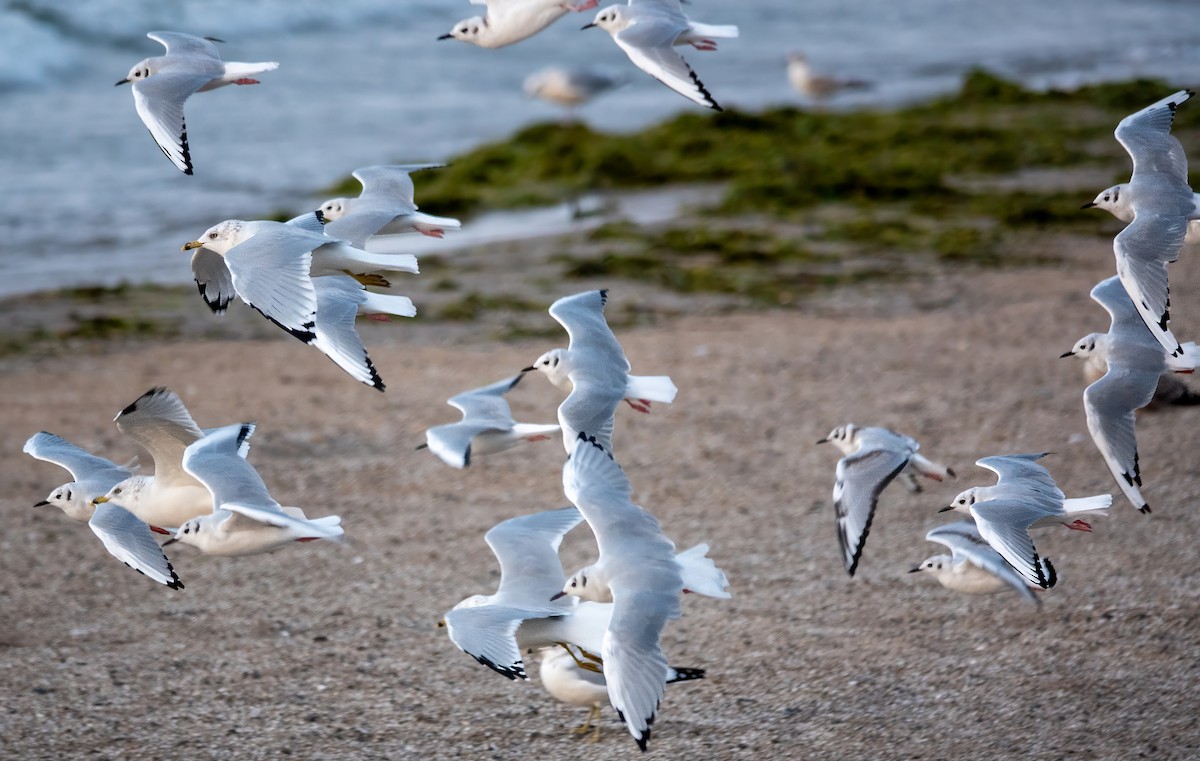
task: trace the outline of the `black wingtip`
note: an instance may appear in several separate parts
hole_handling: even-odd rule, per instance
[[[144,393],[126,407],[122,409],[118,416],[127,415],[136,411],[140,402],[152,397],[168,393],[167,387],[156,386]]]
[[[1148,504],[1144,504],[1139,508],[1139,512],[1143,514],[1150,514],[1152,511]]]
[[[255,431],[255,424],[251,423],[243,423],[239,431],[236,442],[236,446],[240,448],[245,441]]]
[[[672,667],[675,673],[675,677],[667,682],[672,683],[705,678],[706,673],[705,669],[680,667],[679,668]]]
[[[599,292],[601,300],[602,306],[607,304],[608,296],[608,288],[604,289],[600,289]]]

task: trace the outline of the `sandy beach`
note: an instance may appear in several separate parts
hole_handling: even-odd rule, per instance
[[[1107,328],[1107,315],[1086,294],[1113,270],[1111,247],[1102,236],[1046,239],[1062,259],[1054,267],[944,270],[909,280],[825,290],[786,310],[735,308],[717,298],[684,299],[643,285],[524,278],[531,298],[546,300],[601,284],[611,287],[609,311],[635,373],[672,375],[680,390],[676,403],[645,416],[619,409],[615,447],[640,503],[655,513],[680,549],[705,540],[732,582],[733,600],[689,599],[663,639],[672,664],[708,669],[707,680],[669,688],[649,748],[659,758],[1189,758],[1200,753],[1196,706],[1200,664],[1200,615],[1195,584],[1200,410],[1178,409],[1139,416],[1138,434],[1149,516],[1139,514],[1120,496],[1086,430],[1079,363],[1058,358],[1078,337]],[[435,624],[462,597],[494,591],[499,569],[481,537],[507,517],[563,506],[560,444],[548,441],[484,458],[459,473],[416,448],[428,426],[457,419],[445,397],[517,371],[561,338],[544,312],[524,316],[533,337],[500,342],[491,321],[359,324],[388,392],[372,391],[240,306],[219,325],[192,293],[162,311],[175,316],[176,336],[72,341],[66,349],[9,353],[0,364],[5,407],[0,464],[6,529],[0,538],[0,740],[7,758],[628,758],[639,754],[609,707],[599,745],[567,733],[587,712],[556,703],[535,683],[510,683],[457,650]],[[182,546],[168,552],[187,589],[177,592],[150,583],[109,557],[87,529],[51,508],[31,509],[66,473],[20,453],[27,436],[46,429],[120,462],[138,453],[109,421],[127,403],[157,384],[179,392],[202,427],[253,419],[258,425],[250,457],[280,502],[345,518],[347,544],[317,543],[250,558],[209,558]],[[963,488],[992,478],[972,462],[988,454],[1053,451],[1045,462],[1069,497],[1114,492],[1114,509],[1088,533],[1045,529],[1035,539],[1062,575],[1039,611],[1013,594],[961,597],[908,570],[942,548],[924,541],[924,532],[948,519],[935,512]],[[837,450],[812,443],[849,421],[890,427],[920,439],[923,453],[956,469],[959,479],[912,494],[895,484],[884,492],[856,578],[841,568],[830,495]],[[1172,270],[1173,328],[1183,341],[1198,336],[1200,271],[1187,250]],[[561,394],[536,376],[509,396],[518,420],[551,423]],[[562,555],[568,570],[592,559],[595,546],[582,526],[567,537]],[[464,253],[474,278],[502,277],[486,266],[528,246]],[[66,312],[58,297],[36,297],[0,306],[9,315]],[[436,305],[435,274],[425,274],[413,300]]]

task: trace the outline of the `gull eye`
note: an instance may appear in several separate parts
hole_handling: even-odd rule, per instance
[[[573,580],[572,579],[571,585],[570,583],[571,588],[576,588],[577,586],[577,582]]]
[[[122,493],[122,489],[120,488],[116,488],[113,490],[113,494],[116,495]]]
[[[214,233],[209,233],[208,238],[212,240],[214,240],[218,237],[218,233],[212,232]]]

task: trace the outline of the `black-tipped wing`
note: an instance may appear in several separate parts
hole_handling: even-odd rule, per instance
[[[868,450],[842,458],[837,464],[833,494],[837,523],[837,534],[847,572],[853,577],[865,545],[880,494],[909,461],[911,454],[884,449]]]
[[[147,525],[127,510],[112,503],[102,503],[95,506],[95,510],[88,526],[101,540],[109,553],[140,573],[157,582],[174,589],[182,589],[183,585]]]

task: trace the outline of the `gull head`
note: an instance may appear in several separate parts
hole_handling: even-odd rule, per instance
[[[941,571],[951,565],[953,559],[949,556],[943,555],[936,555],[928,558],[908,572],[913,573],[924,571],[932,571],[935,576],[939,576]]]
[[[46,499],[34,504],[33,507],[53,506],[59,508],[70,517],[77,520],[89,520],[94,510],[94,505],[77,483],[72,482],[60,486],[50,493]]]
[[[570,385],[569,375],[570,369],[569,357],[566,349],[559,348],[544,353],[530,366],[523,369],[522,372],[536,371],[545,374],[554,385],[560,388],[569,389]]]
[[[1102,191],[1092,202],[1083,205],[1081,209],[1096,208],[1107,210],[1119,219],[1126,222],[1132,221],[1134,216],[1133,210],[1129,200],[1128,184],[1119,184]]]
[[[147,488],[152,482],[152,476],[136,475],[126,479],[113,486],[105,495],[95,498],[92,503],[97,504],[107,502],[112,502],[121,506],[136,514]]]
[[[1101,339],[1105,337],[1105,334],[1093,333],[1078,340],[1074,345],[1071,351],[1063,353],[1059,358],[1065,358],[1071,356],[1075,356],[1085,358],[1096,352],[1101,343]]]
[[[596,602],[613,602],[611,589],[593,565],[581,569],[567,579],[561,592],[550,599],[555,600],[567,595],[572,595],[584,600]]]
[[[184,244],[183,249],[185,251],[202,247],[206,248],[222,256],[235,246],[243,242],[250,237],[246,228],[246,223],[240,220],[227,220],[210,228],[197,240]]]
[[[613,5],[600,10],[591,23],[586,25],[581,29],[588,29],[594,27],[598,27],[612,34],[616,34],[630,25],[631,20],[627,11],[629,6],[619,5]]]
[[[483,17],[476,16],[458,22],[449,33],[439,36],[437,40],[454,39],[465,42],[477,44],[484,35],[487,25]]]
[[[340,218],[348,212],[351,204],[351,199],[343,198],[335,198],[326,201],[318,208],[326,223]]]
[[[969,514],[969,508],[977,502],[977,487],[973,487],[962,492],[955,497],[948,506],[938,511],[940,512],[955,511]]]
[[[116,82],[114,86],[118,86],[124,84],[138,81],[146,78],[152,75],[156,69],[153,64],[153,59],[145,59],[133,67],[129,72],[126,78]]]
[[[161,546],[165,547],[171,544],[178,543],[188,544],[201,548],[201,537],[203,521],[201,517],[196,517],[187,521],[174,532],[171,538],[164,542]]]
[[[856,441],[857,426],[851,423],[843,426],[836,427],[824,438],[816,442],[817,444],[826,443],[833,443],[845,452],[850,453],[854,448]]]

